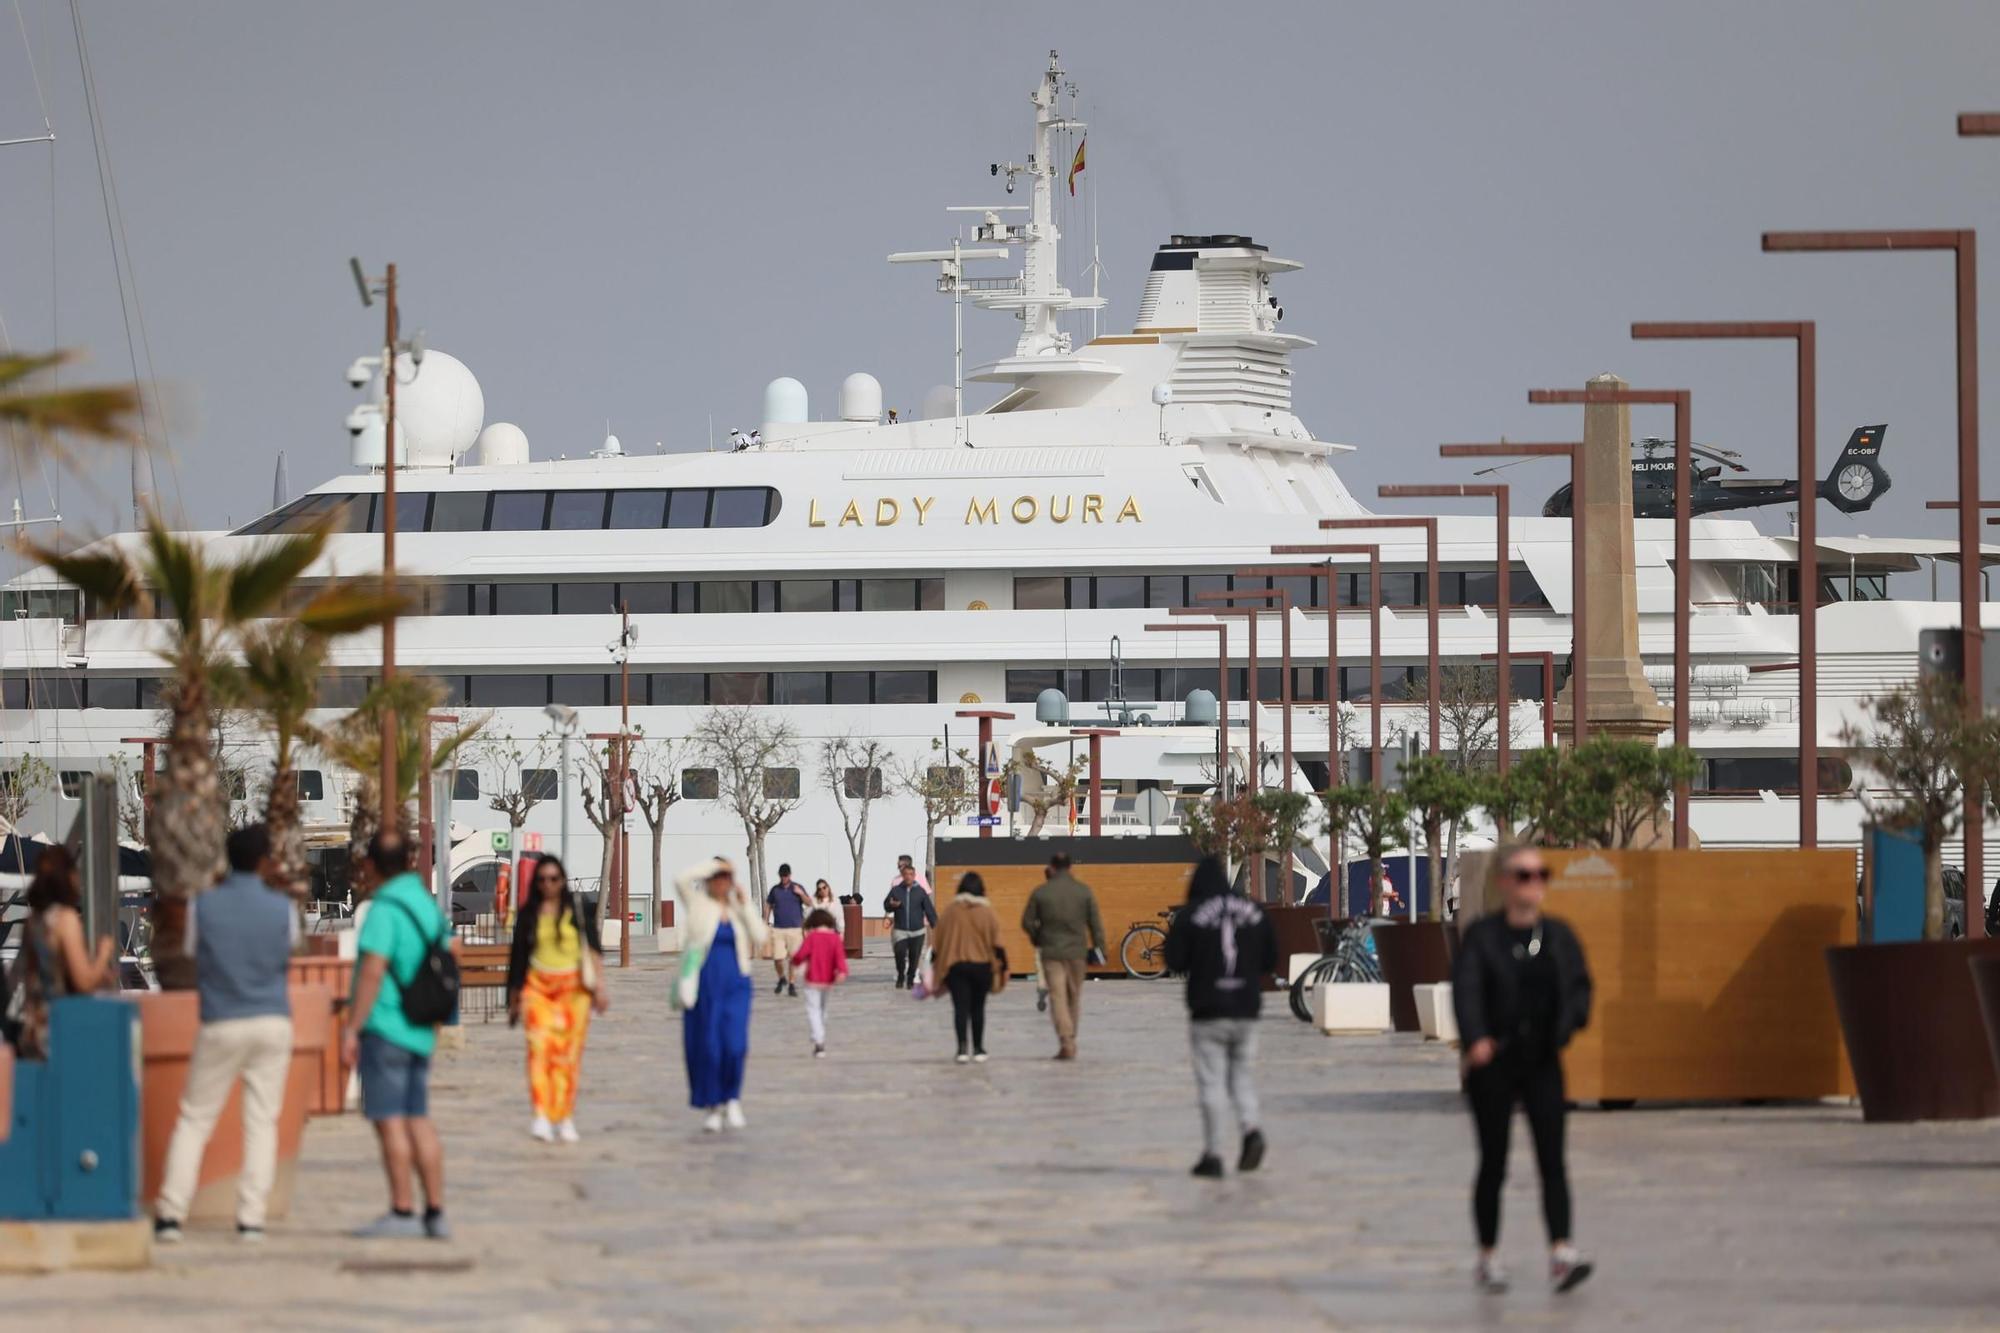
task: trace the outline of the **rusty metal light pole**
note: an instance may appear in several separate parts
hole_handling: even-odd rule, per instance
[[[1254,798],[1261,788],[1261,753],[1259,739],[1259,705],[1258,608],[1223,605],[1212,607],[1176,608],[1168,610],[1171,616],[1243,617],[1247,627],[1246,705],[1249,758],[1248,771],[1248,794]],[[1215,601],[1233,598],[1234,593],[1215,591],[1195,594],[1198,600]]]
[[[1799,755],[1800,779],[1799,837],[1801,848],[1817,847],[1818,747],[1816,658],[1818,467],[1816,441],[1816,325],[1811,321],[1784,322],[1634,322],[1630,335],[1636,339],[1789,339],[1795,344],[1796,365],[1797,463],[1800,490],[1798,514],[1799,580],[1798,632],[1800,667]],[[1680,535],[1680,490],[1677,482],[1676,499],[1677,572],[1687,561]],[[1682,687],[1677,662],[1676,723],[1682,715],[1678,701]],[[1687,600],[1677,585],[1677,604],[1684,606]],[[1687,465],[1677,458],[1677,473]],[[1688,743],[1677,733],[1677,744]]]
[[[388,263],[379,288],[385,307],[384,351],[382,359],[386,398],[384,416],[383,507],[381,587],[386,597],[394,598],[396,577],[396,474],[397,386],[396,359],[399,341],[399,314],[396,264]],[[381,829],[388,834],[401,829],[400,802],[397,797],[397,725],[394,707],[384,707],[381,719]],[[382,681],[386,688],[396,675],[396,619],[392,617],[381,627]],[[375,291],[364,273],[358,258],[350,262],[364,308],[372,304]]]
[[[1154,623],[1142,627],[1148,632],[1214,633],[1217,639],[1219,701],[1218,714],[1218,762],[1216,790],[1220,799],[1227,799],[1229,762],[1229,676],[1230,668],[1227,625],[1218,623]]]
[[[1441,747],[1440,717],[1441,687],[1439,676],[1439,569],[1437,519],[1429,516],[1373,516],[1366,518],[1327,519],[1318,522],[1322,530],[1345,531],[1388,528],[1421,529],[1425,536],[1426,561],[1427,689],[1430,718],[1428,734],[1430,751],[1435,754]],[[1388,488],[1378,487],[1378,496],[1388,497]]]
[[[960,709],[953,714],[958,718],[975,719],[978,724],[978,755],[977,766],[980,772],[980,790],[979,807],[983,819],[991,819],[995,812],[990,780],[984,774],[985,757],[993,739],[993,723],[997,720],[1013,720],[1017,714],[1007,710],[977,709]],[[993,825],[982,821],[978,835],[983,838],[991,838]],[[946,753],[945,762],[948,767],[952,758]]]
[[[1368,557],[1369,575],[1368,609],[1370,617],[1371,783],[1379,788],[1383,781],[1381,712],[1382,702],[1380,619],[1380,546],[1374,543],[1344,543],[1340,544],[1278,544],[1271,548],[1273,555],[1364,555]],[[1339,605],[1338,591],[1329,565],[1329,670],[1338,673],[1336,627]],[[1337,710],[1341,691],[1330,683],[1330,710]],[[1330,746],[1338,718],[1329,711]]]
[[[457,723],[460,716],[453,714],[429,713],[421,731],[418,792],[418,819],[419,847],[418,862],[426,876],[434,876],[435,869],[433,861],[435,842],[431,786],[432,726],[439,723]]]
[[[1529,650],[1515,652],[1514,656],[1539,661],[1542,669],[1542,697],[1541,707],[1543,746],[1551,749],[1555,744],[1554,712],[1555,678],[1555,653],[1548,651]],[[1498,653],[1489,652],[1480,654],[1482,660],[1497,660]]]
[[[1088,752],[1090,792],[1089,833],[1092,838],[1102,836],[1102,742],[1104,737],[1122,734],[1119,728],[1086,727],[1069,729],[1072,736],[1084,736],[1088,738]]]
[[[1972,229],[1766,232],[1761,241],[1766,253],[1828,252],[1949,251],[1954,256],[1958,443],[1957,447],[1958,533],[1960,549],[1960,613],[1965,677],[1963,703],[1968,714],[1977,715],[1982,709],[1980,689],[1983,640],[1980,613],[1978,515],[1974,503],[1979,497],[1976,237]],[[1965,876],[1968,884],[1984,884],[1984,828],[1968,831],[1964,839]],[[1960,119],[1960,134],[1993,133],[1987,117],[1976,113]],[[1967,911],[1968,938],[1984,935],[1983,914]],[[1968,784],[1965,796],[1968,809],[1983,809],[1977,784]]]
[[[1281,681],[1280,686],[1281,718],[1281,759],[1285,790],[1290,790],[1294,748],[1292,712],[1296,701],[1291,646],[1290,612],[1293,605],[1289,591],[1284,589],[1243,589],[1227,593],[1203,594],[1214,599],[1267,604],[1281,615],[1280,630]],[[1253,569],[1234,570],[1236,578],[1269,577],[1273,569]],[[1287,568],[1279,572],[1282,577],[1296,572]]]

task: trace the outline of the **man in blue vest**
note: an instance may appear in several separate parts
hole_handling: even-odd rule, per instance
[[[243,1147],[236,1215],[239,1240],[262,1241],[267,1201],[276,1170],[279,1119],[293,1046],[293,1032],[287,989],[289,959],[298,934],[298,916],[291,899],[269,883],[278,872],[266,826],[257,823],[234,831],[226,841],[230,873],[218,885],[188,905],[187,944],[197,963],[200,1024],[155,1206],[155,1238],[176,1243],[198,1182],[199,1168],[212,1131],[238,1078],[242,1083]]]

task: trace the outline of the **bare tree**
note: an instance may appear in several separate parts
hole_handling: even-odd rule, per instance
[[[548,766],[553,740],[547,734],[524,742],[517,738],[486,732],[472,747],[472,756],[480,767],[491,770],[495,778],[488,799],[488,807],[508,817],[511,847],[519,848],[519,833],[532,809],[554,794],[539,782],[529,782],[524,775],[529,770],[541,771]]]
[[[884,765],[891,754],[886,744],[875,738],[860,739],[851,733],[823,741],[819,753],[822,782],[831,792],[842,819],[852,863],[852,894],[859,897],[869,820],[873,802],[884,794]]]
[[[120,839],[124,842],[143,847],[145,843],[145,795],[143,774],[138,771],[130,757],[122,752],[115,752],[109,756],[109,764],[118,794]]]
[[[1086,756],[1074,757],[1061,769],[1037,752],[1031,750],[1011,759],[1003,766],[1003,776],[1033,775],[1033,784],[1023,781],[1021,799],[1030,809],[1032,817],[1029,831],[1031,835],[1040,833],[1053,811],[1072,807],[1083,774],[1089,768]]]
[[[760,890],[766,884],[765,849],[769,833],[799,802],[797,733],[788,720],[744,706],[710,708],[690,738],[700,755],[717,770],[719,795],[738,817],[745,833],[749,874]]]
[[[22,833],[17,826],[38,800],[56,785],[58,779],[55,769],[41,756],[28,754],[0,771],[0,817],[12,832]]]
[[[599,745],[585,745],[577,762],[577,780],[586,819],[598,833],[601,841],[596,915],[600,930],[611,893],[616,842],[622,831],[624,818],[631,807],[630,783],[617,781],[618,758],[615,741],[607,741]]]
[[[916,798],[923,811],[925,823],[925,853],[927,873],[934,873],[936,865],[936,829],[956,819],[973,804],[974,790],[969,776],[974,770],[974,760],[968,751],[961,748],[946,754],[943,742],[933,737],[928,753],[897,759],[893,765],[893,778],[898,789]]]
[[[632,744],[628,759],[635,782],[634,806],[647,821],[651,836],[651,879],[653,898],[656,905],[664,901],[663,864],[663,824],[668,811],[681,800],[678,745],[670,740],[658,740],[641,737]]]

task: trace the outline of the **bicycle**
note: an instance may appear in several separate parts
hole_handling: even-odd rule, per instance
[[[1122,965],[1129,976],[1143,980],[1155,980],[1167,976],[1166,952],[1167,928],[1150,920],[1132,923],[1122,938],[1119,951]],[[1157,916],[1170,925],[1179,908],[1170,908],[1159,912]]]
[[[1308,966],[1293,983],[1289,991],[1289,1003],[1294,1016],[1304,1023],[1313,1020],[1312,993],[1319,985],[1364,982],[1379,982],[1381,978],[1380,966],[1374,950],[1369,921],[1358,917],[1344,928],[1330,953]]]

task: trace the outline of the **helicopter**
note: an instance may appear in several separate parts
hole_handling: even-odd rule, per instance
[[[1747,472],[1736,451],[1696,443],[1690,445],[1692,472],[1689,509],[1696,515],[1798,502],[1801,486],[1797,479],[1747,479],[1722,474]],[[1878,461],[1887,424],[1857,427],[1823,479],[1816,483],[1816,494],[1842,512],[1851,514],[1867,510],[1890,488],[1891,479]],[[1634,443],[1639,452],[1632,460],[1633,513],[1637,518],[1672,518],[1674,514],[1674,476],[1673,441],[1649,436]],[[1565,483],[1548,498],[1541,511],[1548,517],[1568,517],[1571,512],[1571,486]]]

